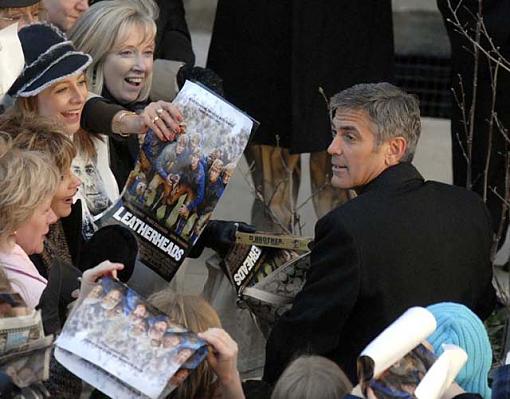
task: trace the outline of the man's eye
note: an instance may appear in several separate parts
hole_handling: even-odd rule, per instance
[[[355,136],[351,134],[348,134],[344,135],[344,136],[347,141],[353,141],[355,140]]]

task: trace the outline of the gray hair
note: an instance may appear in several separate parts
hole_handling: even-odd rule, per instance
[[[375,136],[377,146],[394,137],[403,137],[407,144],[406,152],[400,161],[412,161],[415,152],[421,129],[419,102],[416,96],[408,93],[389,83],[384,82],[380,83],[357,84],[333,96],[330,102],[331,117],[337,109],[361,111],[366,112],[376,128]]]
[[[304,399],[337,399],[342,397],[351,392],[352,386],[349,380],[337,364],[326,358],[320,356],[310,355],[304,355],[293,361],[284,371],[276,384],[272,394],[271,399],[291,399],[295,398]]]
[[[104,74],[103,67],[107,56],[117,44],[118,40],[128,32],[131,32],[134,27],[141,27],[145,35],[139,38],[141,42],[149,39],[154,40],[156,33],[156,24],[152,18],[153,14],[148,14],[146,9],[132,1],[125,3],[121,0],[113,0],[109,1],[103,1],[93,4],[77,21],[68,34],[69,38],[78,50],[91,54],[93,61],[86,71],[89,91],[101,95],[104,85]],[[144,100],[148,97],[152,80],[152,71],[148,77],[137,101]]]

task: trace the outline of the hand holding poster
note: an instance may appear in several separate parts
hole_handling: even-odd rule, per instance
[[[165,396],[177,386],[177,381],[199,365],[207,355],[207,344],[194,334],[171,321],[169,317],[152,306],[132,290],[126,286],[109,278],[104,278],[77,307],[67,321],[61,334],[57,340],[55,356],[64,366],[84,380],[113,398],[138,397],[160,398]]]
[[[365,348],[358,359],[358,375],[362,391],[366,397],[369,390],[372,396],[379,399],[439,399],[447,390],[466,361],[467,356],[464,350],[455,345],[447,345],[442,355],[438,358],[422,343],[436,328],[436,321],[433,314],[429,310],[419,307],[414,307],[409,309],[378,336]]]
[[[295,296],[301,289],[305,282],[306,274],[309,268],[309,244],[311,240],[308,238],[268,233],[238,233],[236,235],[236,244],[230,250],[223,261],[225,267],[223,269],[238,294],[238,304],[245,304],[255,316],[257,324],[263,335],[267,338],[272,327],[283,313],[289,309]]]
[[[175,135],[171,141],[161,142],[151,130],[146,136],[134,170],[130,175],[120,200],[98,220],[99,225],[118,223],[130,229],[139,240],[140,260],[166,279],[170,280],[205,227],[216,205],[231,177],[248,141],[254,123],[251,119],[218,96],[197,84],[187,81],[173,102],[181,111],[184,117],[181,132]]]

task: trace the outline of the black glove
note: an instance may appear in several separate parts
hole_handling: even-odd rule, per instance
[[[219,95],[223,97],[224,96],[223,83],[222,79],[212,70],[208,68],[199,67],[187,65],[183,65],[179,70],[176,77],[179,90],[183,87],[186,80],[196,81],[202,84],[212,91]]]
[[[84,271],[97,265],[103,261],[107,260],[114,262],[122,263],[125,268],[117,273],[119,279],[123,282],[127,282],[133,273],[138,252],[138,245],[134,234],[125,227],[118,225],[109,225],[98,230],[84,246],[80,254],[80,270]]]
[[[216,220],[211,220],[207,224],[195,245],[193,247],[188,257],[195,258],[200,256],[205,246],[206,247],[211,248],[224,258],[235,242],[235,235],[237,231],[249,233],[252,233],[256,231],[255,227],[243,222],[239,222]]]

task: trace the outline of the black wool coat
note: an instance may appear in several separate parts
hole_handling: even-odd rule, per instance
[[[187,64],[194,65],[195,60],[195,56],[193,52],[190,33],[185,18],[185,11],[182,0],[156,0],[160,10],[160,15],[156,22],[157,26],[156,46],[155,59],[159,58],[177,61],[181,61]]]
[[[292,308],[280,318],[272,331],[267,344],[264,381],[275,382],[291,358],[301,352],[311,352],[325,356],[338,363],[354,384],[356,380],[356,359],[360,352],[385,328],[411,306],[426,306],[437,302],[450,301],[464,304],[484,320],[495,306],[495,293],[491,283],[492,271],[490,259],[491,237],[491,221],[487,210],[478,195],[463,188],[430,181],[426,182],[410,163],[401,163],[388,169],[367,185],[359,196],[327,214],[316,225],[315,245],[311,255],[311,268],[305,287],[296,297]]]
[[[326,101],[319,91],[321,86],[328,98],[336,93],[357,83],[385,81],[392,81],[393,59],[393,39],[391,0],[323,0],[319,1],[301,0],[219,0],[213,30],[207,65],[223,78],[226,98],[261,123],[254,137],[254,143],[284,146],[297,153],[323,151],[331,142],[331,129]]]

